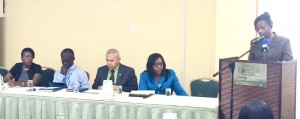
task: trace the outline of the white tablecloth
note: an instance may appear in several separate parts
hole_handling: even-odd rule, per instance
[[[164,113],[177,113],[177,119],[218,119],[218,98],[189,97],[185,96],[174,96],[154,95],[145,99],[137,97],[129,97],[125,94],[113,97],[104,96],[100,94],[77,93],[67,92],[64,90],[52,93],[46,92],[26,92],[26,88],[10,88],[0,93],[0,119],[162,119]]]

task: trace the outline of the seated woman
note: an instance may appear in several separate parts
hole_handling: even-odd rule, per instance
[[[146,64],[147,69],[143,72],[140,74],[139,89],[140,90],[155,90],[155,94],[165,94],[165,90],[166,88],[170,88],[177,94],[175,95],[180,95],[187,96],[187,94],[181,86],[177,77],[174,71],[170,69],[166,69],[166,64],[162,55],[161,55],[157,53],[153,53],[155,54],[151,54],[148,58],[147,65]]]
[[[21,53],[21,58],[22,62],[18,63],[15,64],[9,71],[4,78],[4,82],[9,82],[7,83],[11,86],[20,86],[24,87],[27,86],[27,82],[28,80],[32,80],[33,81],[33,85],[36,86],[40,84],[41,76],[42,78],[42,70],[40,65],[33,63],[33,60],[35,55],[34,51],[30,48],[24,48]]]
[[[239,114],[239,118],[237,119],[274,119],[274,116],[271,109],[270,108],[266,103],[260,100],[255,100],[257,101],[253,101],[244,106],[241,110]]]

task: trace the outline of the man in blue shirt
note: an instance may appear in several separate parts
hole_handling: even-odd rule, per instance
[[[55,72],[53,81],[54,85],[54,86],[58,84],[65,84],[65,87],[66,87],[69,89],[73,89],[73,85],[76,84],[79,86],[79,89],[88,89],[89,87],[88,78],[86,72],[82,70],[74,64],[74,61],[75,59],[73,50],[69,48],[65,48],[61,53],[62,66],[61,69]],[[63,87],[64,87],[64,86],[60,86]]]

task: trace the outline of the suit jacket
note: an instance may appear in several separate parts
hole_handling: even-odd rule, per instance
[[[120,64],[119,65],[119,66],[117,78],[116,85],[121,85],[124,92],[130,92],[132,90],[138,90],[137,79],[134,69],[130,67]],[[103,85],[103,79],[104,81],[105,79],[106,81],[109,69],[105,64],[105,66],[99,67],[97,71],[96,78],[94,81],[92,88],[94,89],[98,89],[98,87]]]
[[[274,37],[270,43],[269,44],[269,50],[266,54],[266,61],[284,61],[293,60],[293,56],[291,48],[290,41],[288,38],[282,36],[278,36],[274,31]],[[252,42],[250,43],[252,47],[249,54],[248,60],[263,60],[262,43],[263,42],[257,42],[256,44]]]
[[[180,84],[180,83],[174,71],[174,70],[169,69],[165,69],[169,72],[169,76],[167,79],[165,76],[161,76],[160,82],[157,82],[157,81],[154,76],[150,76],[147,70],[146,70],[142,73],[140,75],[139,90],[155,90],[155,94],[165,94],[166,87],[167,88],[171,88],[171,90],[175,90],[173,91],[177,94],[175,95],[188,96],[188,95],[185,91]]]

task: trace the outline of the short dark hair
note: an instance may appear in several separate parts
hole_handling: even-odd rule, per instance
[[[74,51],[73,50],[69,48],[65,48],[61,53],[61,55],[64,53],[71,53],[73,57],[74,55]]]
[[[238,119],[274,119],[274,116],[272,111],[270,107],[263,101],[259,100],[254,100],[256,101],[253,101],[244,106],[240,111]]]
[[[21,55],[22,57],[25,52],[30,52],[32,55],[33,60],[35,56],[34,50],[33,52],[33,49],[32,49],[28,47],[26,48],[24,48],[21,53]]]
[[[169,73],[167,69],[166,71],[166,64],[162,55],[158,53],[154,53],[152,54],[148,57],[148,60],[146,66],[148,73],[149,71],[149,76],[151,77],[155,76],[155,72],[153,68],[153,64],[154,65],[156,60],[160,58],[162,59],[163,66],[162,75],[166,77],[167,80],[168,78]]]
[[[266,21],[266,22],[272,29],[273,25],[273,22],[270,17],[270,14],[268,12],[264,12],[264,13],[257,17],[254,22],[254,26],[256,29],[257,22],[261,21],[262,20]]]

